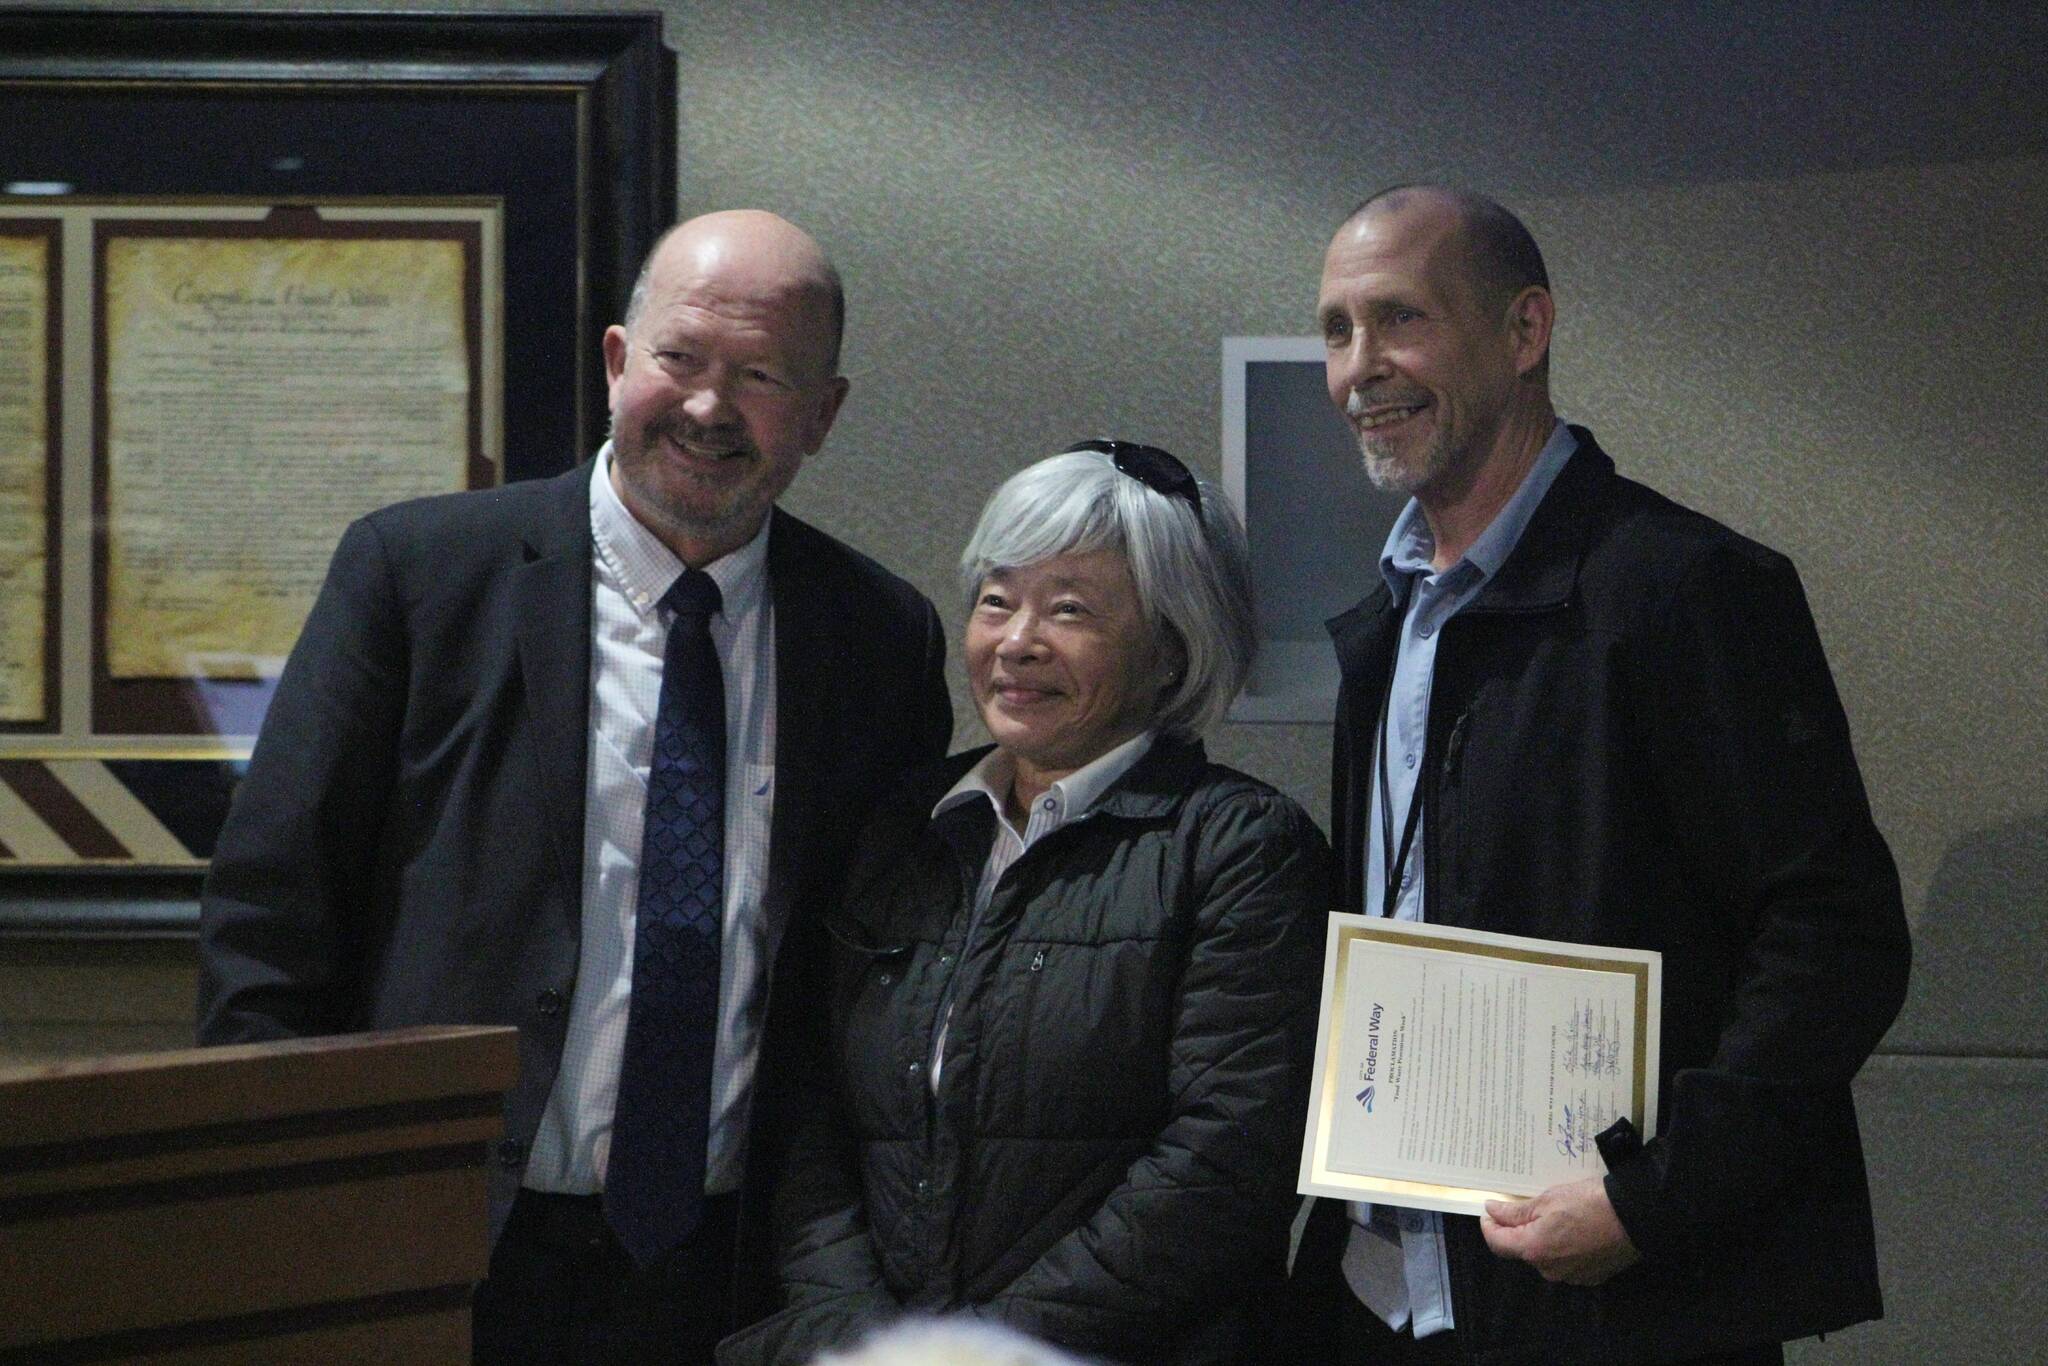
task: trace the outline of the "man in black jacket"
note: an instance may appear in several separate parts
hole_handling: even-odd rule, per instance
[[[1412,497],[1380,556],[1382,585],[1330,625],[1344,676],[1336,721],[1333,820],[1345,909],[1551,939],[1657,949],[1665,960],[1657,1137],[1605,1145],[1608,1172],[1472,1218],[1319,1202],[1296,1263],[1299,1328],[1342,1361],[1780,1362],[1780,1343],[1880,1314],[1869,1200],[1848,1084],[1902,1002],[1909,954],[1897,874],[1868,809],[1841,708],[1795,573],[1786,559],[1619,476],[1587,430],[1557,421],[1546,386],[1554,308],[1540,254],[1521,223],[1489,199],[1436,187],[1409,185],[1373,197],[1346,221],[1327,250],[1318,306],[1331,398],[1353,424],[1370,478]]]
[[[224,1042],[447,1022],[517,1024],[521,1055],[490,1187],[494,1256],[476,1305],[477,1356],[486,1360],[709,1361],[713,1345],[765,1297],[766,1172],[781,1131],[787,1021],[809,1006],[805,949],[835,897],[859,807],[899,771],[942,755],[951,731],[937,614],[908,583],[772,505],[824,438],[849,386],[837,373],[842,306],[837,275],[811,237],[773,214],[712,213],[676,228],[651,254],[624,321],[604,335],[614,437],[594,459],[557,478],[389,507],[351,526],[289,663],[216,853],[202,905],[200,1038]],[[647,795],[692,758],[656,737],[719,739],[686,825]],[[620,1141],[629,1121],[656,1132],[636,1170],[656,1195],[621,1199]],[[679,948],[676,884],[708,867],[688,930]],[[635,1038],[682,1042],[629,1069]],[[708,583],[708,607],[675,591]]]

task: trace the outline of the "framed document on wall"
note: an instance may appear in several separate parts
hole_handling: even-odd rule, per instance
[[[61,245],[57,223],[46,219],[0,217],[0,736],[50,732],[57,689],[56,665],[57,456],[59,436],[57,299],[61,288]]]
[[[502,457],[500,216],[497,204],[360,204],[201,211],[198,205],[110,206],[90,222],[92,337],[90,504],[93,511],[90,706],[83,728],[94,737],[217,737],[232,758],[259,727],[269,693],[317,593],[334,546],[350,521],[393,501],[497,484]]]
[[[674,215],[675,67],[654,15],[175,14],[100,10],[0,12],[0,294],[0,871],[19,875],[0,895],[0,923],[67,888],[119,899],[115,872],[193,878],[203,868],[280,668],[347,520],[403,497],[554,474],[590,454],[605,431],[601,332],[622,314],[639,259]]]

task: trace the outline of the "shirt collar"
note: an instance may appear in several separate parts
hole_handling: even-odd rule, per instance
[[[618,495],[609,476],[612,448],[608,440],[594,459],[590,499],[591,525],[595,551],[618,582],[623,594],[641,616],[648,616],[687,567],[656,535],[633,515]],[[773,518],[764,518],[760,530],[744,545],[704,567],[722,593],[720,617],[733,622],[758,605],[765,585],[769,523]]]
[[[1566,423],[1559,419],[1519,487],[1461,559],[1438,576],[1441,581],[1462,585],[1469,578],[1475,585],[1496,574],[1519,540],[1535,510],[1578,444]],[[1435,543],[1420,503],[1411,497],[1390,530],[1380,558],[1380,570],[1397,605],[1403,603],[1415,574],[1430,574]]]
[[[1148,752],[1157,732],[1148,730],[1110,750],[1049,786],[1046,795],[1055,799],[1062,823],[1070,822],[1091,811],[1105,793]],[[972,802],[978,796],[987,800],[1001,818],[1015,777],[1014,759],[998,745],[973,766],[933,807],[933,818],[957,806]]]

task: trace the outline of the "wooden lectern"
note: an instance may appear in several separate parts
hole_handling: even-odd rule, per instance
[[[486,1161],[518,1059],[514,1028],[434,1027],[371,1034],[72,1061],[0,1071],[0,1362],[468,1362],[470,1291],[487,1267]]]

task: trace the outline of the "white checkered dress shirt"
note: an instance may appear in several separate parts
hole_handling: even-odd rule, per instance
[[[629,1005],[644,806],[669,623],[656,605],[686,566],[629,512],[611,485],[609,443],[595,460],[589,500],[593,541],[593,600],[580,963],[570,1008],[561,1068],[534,1142],[524,1183],[542,1191],[593,1195],[603,1189]],[[709,623],[724,675],[727,753],[721,983],[705,1187],[711,1195],[734,1191],[740,1184],[770,950],[762,899],[766,885],[774,788],[775,717],[772,603],[767,584],[767,526],[744,547],[705,567],[722,594],[722,609]]]

